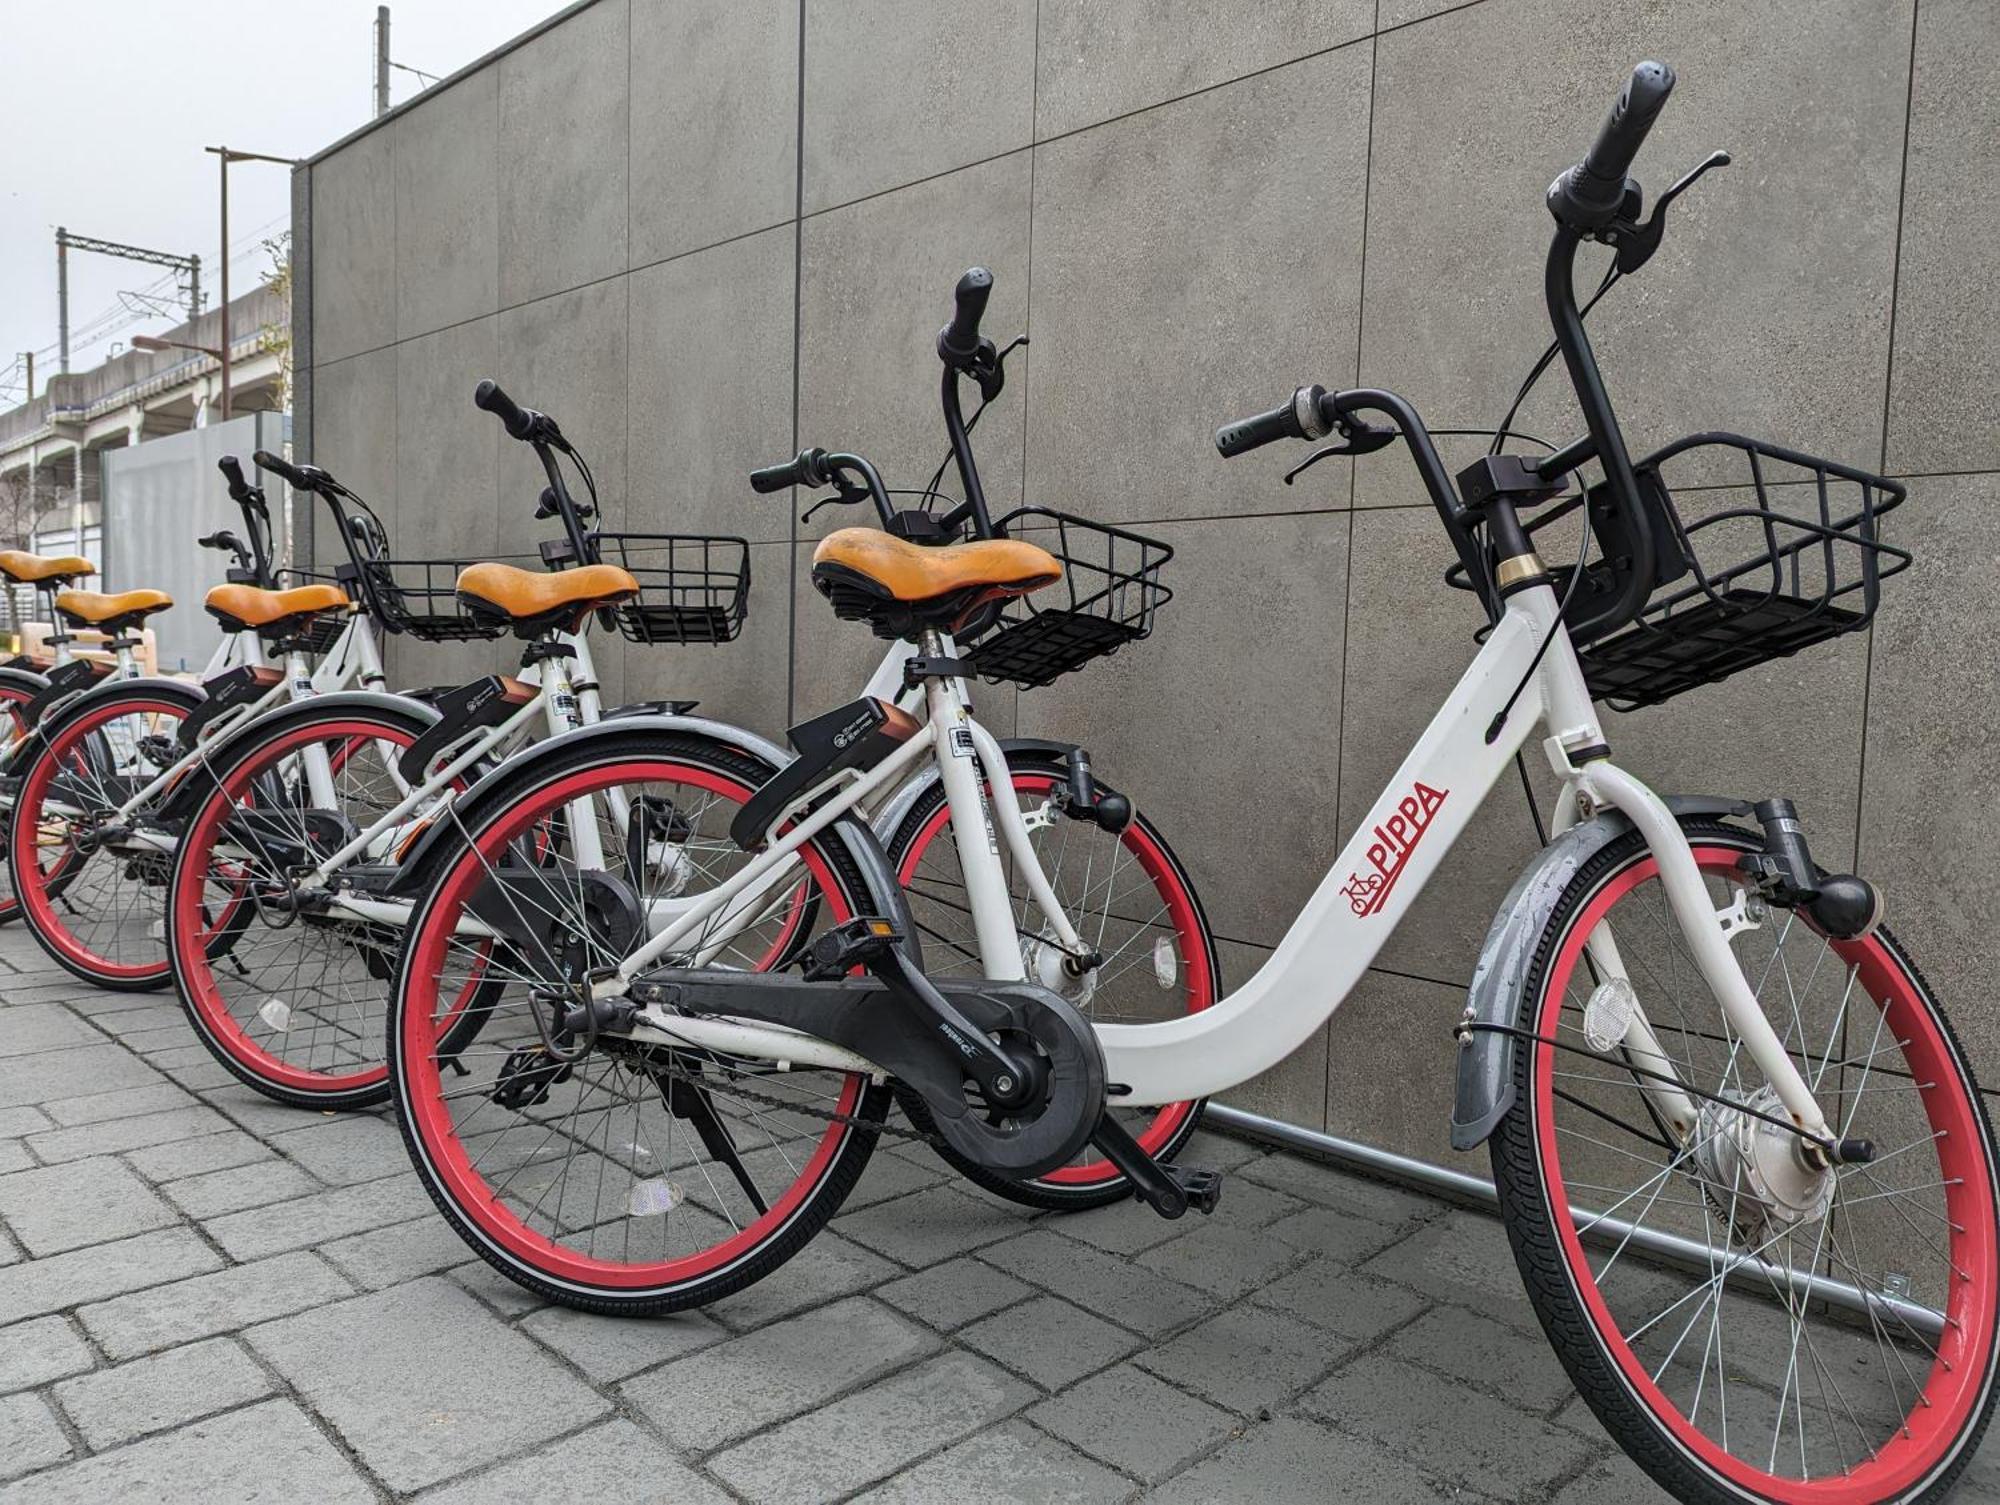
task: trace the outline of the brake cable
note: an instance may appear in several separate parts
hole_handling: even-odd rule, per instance
[[[956,450],[948,445],[945,455],[918,496],[944,497],[937,489],[945,471],[956,458]],[[964,422],[964,432],[968,438],[992,400],[985,396],[982,388],[980,404]],[[1024,334],[1017,337],[995,355],[996,366],[1003,365],[1008,356],[1016,350],[1029,344],[1029,336]]]

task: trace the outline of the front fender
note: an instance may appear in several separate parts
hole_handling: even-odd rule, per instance
[[[158,815],[167,820],[191,818],[214,789],[223,772],[232,766],[244,747],[254,741],[281,734],[293,725],[337,710],[397,711],[425,725],[437,722],[437,710],[411,696],[381,691],[354,690],[333,693],[280,703],[201,746],[201,763],[214,773],[208,780],[182,779],[161,804]]]
[[[1544,847],[1510,889],[1489,930],[1473,974],[1464,1015],[1466,1023],[1521,1027],[1528,976],[1540,941],[1563,894],[1577,874],[1604,848],[1633,828],[1623,815],[1609,810],[1562,833]],[[1493,1029],[1468,1031],[1459,1048],[1451,1137],[1454,1149],[1471,1150],[1483,1143],[1514,1104],[1515,1037]],[[1720,798],[1667,796],[1665,802],[1677,817],[1742,815],[1750,808],[1745,802]]]
[[[484,775],[457,800],[457,820],[433,822],[419,837],[403,862],[389,892],[405,897],[417,897],[432,880],[433,857],[459,828],[476,828],[509,803],[524,796],[540,778],[542,766],[559,751],[634,733],[701,735],[761,762],[773,775],[791,756],[759,736],[708,718],[666,715],[626,715],[613,717],[523,749]],[[880,841],[864,823],[851,815],[835,823],[830,834],[843,841],[863,879],[873,913],[896,924],[907,940],[905,949],[914,964],[921,968],[921,948],[907,902]]]

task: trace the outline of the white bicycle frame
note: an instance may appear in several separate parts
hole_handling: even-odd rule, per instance
[[[1744,977],[1685,836],[1663,800],[1606,756],[1573,763],[1571,753],[1606,741],[1552,588],[1544,582],[1513,593],[1491,635],[1262,969],[1208,1009],[1153,1024],[1103,1024],[1097,1029],[1121,1106],[1148,1106],[1204,1097],[1232,1088],[1282,1061],[1338,1010],[1518,751],[1542,727],[1545,754],[1562,782],[1558,824],[1613,808],[1632,822],[1657,860],[1666,897],[1707,985],[1735,1035],[1804,1133],[1827,1138],[1827,1121]],[[871,770],[834,774],[775,817],[772,830],[797,815],[799,822],[724,883],[692,902],[596,986],[600,996],[622,995],[632,981],[714,921],[727,927],[781,881],[799,847],[936,752],[951,808],[953,832],[987,974],[1002,981],[1022,978],[1022,959],[998,845],[1003,838],[1030,893],[1067,946],[1081,947],[1041,871],[1015,800],[996,800],[998,840],[981,787],[1010,788],[1003,751],[971,715],[964,682],[935,678],[926,682],[927,719],[917,733]],[[659,1043],[705,1047],[782,1062],[882,1074],[877,1066],[845,1049],[773,1026],[666,1014],[653,1006],[641,1011],[630,1033]],[[1625,1038],[1633,1063],[1672,1079],[1674,1073],[1641,1009]],[[1692,1133],[1695,1105],[1677,1086],[1649,1081],[1646,1090],[1673,1125]],[[1592,958],[1608,978],[1625,977],[1608,926],[1589,937]],[[951,651],[943,638],[925,644],[927,654]]]

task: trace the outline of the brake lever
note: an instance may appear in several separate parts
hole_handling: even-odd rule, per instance
[[[836,504],[852,504],[874,500],[867,486],[849,480],[843,473],[836,471],[829,479],[829,484],[835,488],[835,494],[821,499],[808,508],[801,516],[801,523],[807,522],[819,511]]]
[[[1385,448],[1399,437],[1397,429],[1378,426],[1344,416],[1336,420],[1336,425],[1343,438],[1342,442],[1319,449],[1285,474],[1283,480],[1286,485],[1292,485],[1297,476],[1325,459],[1340,456],[1360,456]]]
[[[1732,159],[1727,152],[1718,150],[1711,154],[1661,194],[1656,200],[1651,216],[1642,224],[1632,226],[1617,238],[1616,265],[1621,275],[1630,275],[1645,265],[1657,250],[1663,239],[1665,214],[1669,205],[1710,170],[1729,165]]]

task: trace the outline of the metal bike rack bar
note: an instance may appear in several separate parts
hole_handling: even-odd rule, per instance
[[[1303,1128],[1212,1102],[1203,1113],[1207,1124],[1485,1209],[1497,1207],[1497,1192],[1490,1181],[1355,1141]],[[1874,1311],[1889,1311],[1928,1340],[1936,1341],[1945,1330],[1944,1314],[1915,1302],[1869,1293],[1845,1282],[1748,1258],[1740,1260],[1731,1272],[1745,1280],[1760,1271],[1802,1286],[1829,1304],[1865,1316]],[[1618,1218],[1596,1218],[1587,1236],[1598,1242],[1625,1242],[1665,1262],[1700,1273],[1712,1273],[1711,1251],[1705,1246],[1675,1235],[1635,1226]]]

